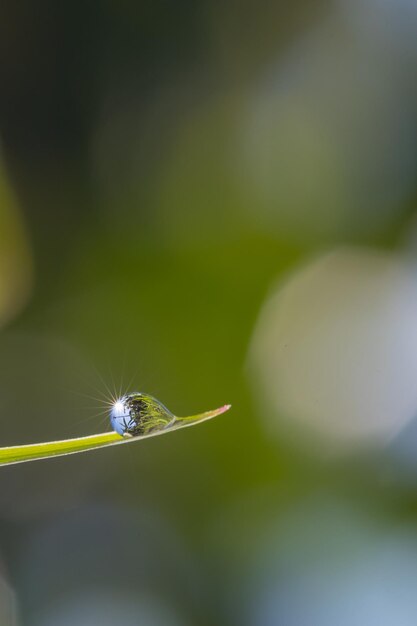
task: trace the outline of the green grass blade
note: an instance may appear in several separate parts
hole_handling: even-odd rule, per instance
[[[110,446],[135,442],[135,441],[145,439],[193,425],[213,418],[223,413],[229,409],[231,405],[227,405],[218,409],[193,416],[181,418],[176,416],[173,423],[169,427],[142,435],[131,437],[125,437],[120,435],[113,431],[105,433],[70,439],[17,446],[13,446],[0,448],[0,465],[7,465],[73,454]]]

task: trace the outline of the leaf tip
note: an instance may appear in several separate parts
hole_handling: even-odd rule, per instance
[[[231,404],[227,404],[221,407],[217,410],[217,414],[220,415],[226,412],[230,409],[232,405]]]

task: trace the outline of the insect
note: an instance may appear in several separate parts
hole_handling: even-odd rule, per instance
[[[125,395],[118,399],[113,405],[110,412],[110,421],[113,429],[119,434],[123,436],[135,436],[142,435],[167,428],[173,424],[176,418],[162,403],[153,397],[144,393],[138,392],[134,392]]]

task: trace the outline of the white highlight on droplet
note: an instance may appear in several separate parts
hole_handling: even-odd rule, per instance
[[[125,406],[122,400],[119,399],[114,403],[113,408],[113,414],[116,418],[117,417],[124,415],[126,411]]]

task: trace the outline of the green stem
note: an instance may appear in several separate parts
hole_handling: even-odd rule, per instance
[[[170,426],[164,429],[133,437],[124,437],[113,431],[110,432],[64,440],[0,448],[0,465],[8,465],[30,461],[78,453],[104,447],[132,442],[156,436],[174,430],[186,427],[212,418],[228,410],[231,406],[227,405],[218,409],[193,416],[185,417],[176,417]]]

